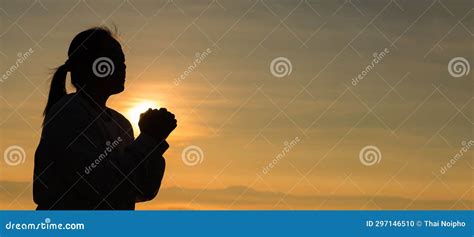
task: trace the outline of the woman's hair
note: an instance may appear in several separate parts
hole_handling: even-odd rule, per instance
[[[62,65],[57,68],[52,77],[48,99],[43,115],[46,116],[55,103],[57,103],[61,98],[67,94],[66,87],[66,81],[67,73],[71,71],[71,83],[78,91],[87,84],[88,76],[87,77],[88,70],[80,70],[81,65],[83,66],[92,65],[92,61],[100,54],[105,44],[111,40],[115,40],[115,35],[108,27],[94,27],[79,33],[75,36],[70,45],[68,51],[68,60]],[[46,123],[43,120],[43,125]]]

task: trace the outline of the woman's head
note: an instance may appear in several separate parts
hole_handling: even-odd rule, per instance
[[[71,82],[77,91],[81,91],[107,96],[119,93],[124,90],[125,74],[125,59],[119,42],[114,38],[114,34],[107,28],[103,27],[96,27],[84,31],[75,36],[70,45],[68,52],[68,58],[66,62],[57,69],[53,76],[48,101],[44,113],[45,116],[54,104],[67,94],[65,84],[67,72],[71,72]]]

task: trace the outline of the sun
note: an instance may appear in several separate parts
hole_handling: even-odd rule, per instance
[[[153,101],[147,100],[146,101],[142,101],[137,103],[128,110],[127,115],[127,116],[132,124],[133,127],[137,132],[138,128],[138,122],[140,118],[140,114],[141,114],[148,110],[149,108],[154,109],[159,109],[158,103]]]

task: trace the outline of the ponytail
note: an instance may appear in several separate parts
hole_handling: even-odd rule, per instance
[[[53,75],[51,82],[49,94],[47,103],[43,113],[45,119],[48,113],[55,103],[57,103],[61,98],[67,94],[65,85],[66,81],[67,73],[69,70],[69,66],[67,61],[66,63],[57,68],[54,74]],[[43,125],[44,126],[46,122],[44,118]]]
[[[68,60],[62,65],[57,68],[52,77],[48,99],[43,114],[44,117],[43,122],[43,127],[47,123],[46,119],[52,108],[60,99],[67,95],[66,86],[66,81],[67,73],[74,69],[75,72],[71,76],[71,84],[77,89],[85,85],[88,75],[84,75],[84,72],[78,69],[78,65],[88,65],[91,58],[95,58],[100,50],[102,50],[104,42],[110,42],[105,40],[114,39],[112,32],[106,27],[95,27],[84,31],[75,36],[70,44],[68,51]]]

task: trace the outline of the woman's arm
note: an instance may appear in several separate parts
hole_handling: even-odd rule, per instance
[[[163,108],[159,110],[153,109],[155,110],[150,109],[141,115],[140,118],[139,125],[141,133],[139,137],[151,143],[155,142],[153,150],[161,155],[161,157],[157,155],[145,160],[140,166],[135,176],[138,184],[138,191],[136,198],[136,202],[148,201],[154,198],[157,194],[160,188],[165,168],[165,161],[162,156],[163,154],[169,146],[166,139],[172,131],[176,128],[177,123],[174,115]]]
[[[164,174],[166,163],[163,154],[169,147],[168,143],[164,139],[162,142],[158,142],[152,137],[142,133],[137,139],[136,141],[141,141],[140,144],[147,144],[141,148],[145,149],[149,152],[145,156],[141,163],[137,165],[133,173],[135,178],[136,197],[135,202],[142,202],[151,200],[155,198],[160,188],[161,184]],[[132,150],[137,150],[137,148],[134,148],[134,143],[126,149],[132,148]]]

